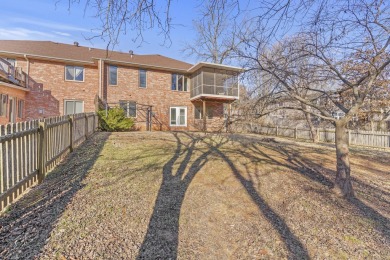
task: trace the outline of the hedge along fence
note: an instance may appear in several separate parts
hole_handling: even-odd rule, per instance
[[[299,140],[312,140],[310,130],[308,129],[286,127],[270,126],[264,126],[257,124],[246,124],[240,126],[240,130],[247,132],[284,137],[293,138]],[[390,148],[390,132],[373,131],[351,130],[347,132],[350,145],[361,146],[373,147],[378,148]],[[318,142],[331,143],[335,143],[335,129],[324,129],[316,128],[317,140]]]
[[[97,130],[98,126],[98,117],[96,113],[84,113],[68,116],[61,116],[0,126],[0,211],[15,200],[28,188],[37,183],[41,183],[48,172],[52,170],[65,156],[71,152]]]

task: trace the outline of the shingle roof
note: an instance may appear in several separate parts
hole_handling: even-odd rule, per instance
[[[192,64],[187,63],[160,55],[139,55],[135,54],[131,56],[129,53],[126,53],[114,51],[107,51],[104,49],[99,49],[47,41],[8,40],[0,40],[0,52],[7,52],[24,55],[25,54],[35,56],[43,56],[53,58],[69,60],[75,60],[85,62],[93,62],[95,58],[107,59],[120,62],[125,62],[142,65],[159,67],[182,70],[187,70],[192,67]]]

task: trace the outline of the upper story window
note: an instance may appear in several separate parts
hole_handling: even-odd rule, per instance
[[[117,66],[110,65],[109,68],[109,85],[117,85],[117,70],[118,70]]]
[[[84,81],[84,69],[83,67],[75,66],[65,66],[65,80],[70,81]]]
[[[171,81],[171,90],[180,91],[187,91],[188,89],[188,78],[183,75],[177,74],[172,74]]]
[[[147,71],[142,69],[140,69],[139,72],[139,87],[142,88],[146,88],[147,84]]]

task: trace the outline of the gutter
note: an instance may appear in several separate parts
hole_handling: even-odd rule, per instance
[[[95,62],[90,62],[79,60],[69,59],[52,57],[50,56],[37,55],[31,54],[26,54],[11,52],[4,51],[0,51],[0,54],[10,54],[12,55],[24,57],[26,55],[27,55],[31,58],[39,58],[45,60],[63,61],[68,62],[76,63],[81,64],[95,65]]]
[[[107,59],[101,59],[103,62],[107,61],[111,64],[122,65],[120,64],[126,65],[130,65],[137,66],[145,68],[151,68],[170,71],[177,72],[179,71],[184,73],[188,73],[188,70],[184,69],[183,69],[168,67],[153,65],[144,64],[140,63],[130,62],[122,61]],[[93,58],[91,59],[100,59],[100,58],[91,57]]]

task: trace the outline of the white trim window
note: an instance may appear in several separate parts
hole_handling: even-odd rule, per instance
[[[119,105],[125,112],[126,117],[137,117],[137,103],[134,101],[119,100]]]
[[[18,118],[23,118],[24,112],[24,100],[19,100],[18,98]]]
[[[194,118],[197,119],[203,119],[203,109],[202,105],[195,105],[194,112]],[[207,119],[213,119],[213,107],[209,106],[206,106]]]
[[[139,72],[139,88],[146,88],[147,86],[147,71],[143,69],[140,69]]]
[[[6,94],[1,94],[0,97],[1,97],[0,100],[1,104],[0,102],[0,116],[4,116],[7,117],[8,107],[8,95]]]
[[[187,92],[188,90],[188,82],[189,82],[188,78],[183,75],[177,74],[171,74],[171,90],[176,91],[182,91]]]
[[[170,126],[187,126],[187,107],[170,107]]]
[[[66,115],[70,115],[74,114],[83,113],[84,111],[84,102],[81,100],[65,100],[64,103],[64,114]]]
[[[84,67],[66,65],[65,68],[65,80],[68,81],[74,81],[83,82],[84,80]]]
[[[113,65],[109,65],[109,85],[115,86],[117,85],[117,81],[118,75],[117,76],[118,67]]]

